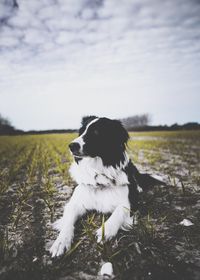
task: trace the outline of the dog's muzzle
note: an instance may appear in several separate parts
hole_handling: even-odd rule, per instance
[[[79,143],[73,142],[69,144],[69,148],[74,155],[76,155],[77,153],[77,156],[80,152],[80,148],[81,148]]]

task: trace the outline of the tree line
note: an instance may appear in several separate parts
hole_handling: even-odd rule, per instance
[[[180,125],[176,123],[170,126],[165,125],[155,126],[150,125],[151,119],[150,115],[148,114],[143,114],[139,115],[135,115],[125,118],[119,119],[128,131],[142,131],[171,130],[193,130],[200,129],[200,124],[196,122],[192,122],[181,125]],[[77,132],[77,129],[63,129],[41,130],[42,131],[35,130],[25,131],[17,129],[11,124],[10,120],[4,117],[0,114],[0,135],[9,135],[30,134],[39,134],[60,133],[66,133]]]

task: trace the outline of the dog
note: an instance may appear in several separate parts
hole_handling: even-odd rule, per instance
[[[101,242],[103,238],[102,233],[104,236],[104,240],[109,240],[116,236],[119,230],[129,227],[133,222],[131,215],[132,211],[137,210],[139,192],[151,186],[164,183],[147,174],[141,174],[131,161],[126,151],[129,134],[123,126],[120,121],[106,118],[99,118],[95,116],[89,116],[83,118],[81,127],[79,131],[79,136],[69,144],[69,148],[74,158],[74,161],[69,170],[72,177],[78,184],[74,191],[72,196],[67,204],[65,205],[63,217],[53,224],[54,228],[59,231],[59,235],[51,247],[50,250],[52,257],[57,257],[70,249],[74,234],[74,226],[78,218],[82,216],[91,209],[101,213],[112,213],[104,225],[104,233],[100,227],[96,232],[97,242]]]

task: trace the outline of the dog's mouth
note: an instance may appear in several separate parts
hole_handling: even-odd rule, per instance
[[[74,157],[77,158],[81,159],[85,157],[86,156],[82,155],[73,154]]]
[[[76,159],[84,159],[82,158],[92,157],[90,155],[84,152],[74,151],[73,152],[70,150],[71,155]]]
[[[70,153],[75,157],[73,158],[81,159],[86,157],[86,155],[75,152],[71,153],[73,152]]]

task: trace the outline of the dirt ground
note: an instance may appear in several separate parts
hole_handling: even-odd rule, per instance
[[[77,221],[74,242],[71,250],[59,258],[51,259],[48,250],[58,233],[51,228],[51,223],[62,215],[63,206],[70,197],[76,184],[69,178],[68,169],[72,159],[67,149],[67,145],[75,136],[74,134],[62,135],[52,135],[0,137],[0,279],[49,279],[69,280],[76,279],[104,279],[98,274],[104,262],[112,262],[114,274],[111,279],[158,280],[200,280],[200,274],[200,135],[199,131],[183,132],[165,132],[131,133],[131,139],[128,146],[128,153],[140,171],[162,176],[167,185],[156,187],[140,194],[139,210],[134,213],[133,228],[129,231],[120,231],[115,239],[101,244],[97,244],[94,232],[102,224],[103,215],[93,212]],[[190,224],[189,226],[180,223],[186,218]]]

